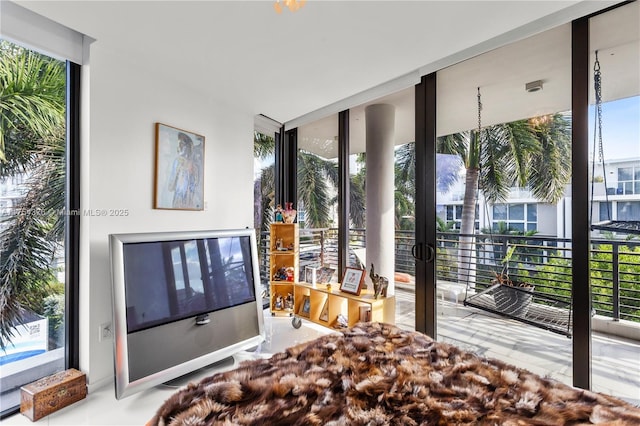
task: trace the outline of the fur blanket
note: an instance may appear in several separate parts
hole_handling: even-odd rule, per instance
[[[331,334],[291,348],[268,359],[246,361],[232,371],[218,373],[179,391],[164,403],[150,423],[156,425],[195,425],[228,424],[271,426],[276,425],[578,425],[584,424],[640,425],[640,409],[615,398],[597,393],[576,389],[496,360],[486,359],[444,343],[436,342],[424,334],[402,330],[392,325],[373,323],[362,323],[339,334]]]

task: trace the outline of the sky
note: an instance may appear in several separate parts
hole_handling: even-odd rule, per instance
[[[616,159],[640,158],[640,96],[627,98],[602,104],[602,138],[604,158],[605,162]],[[594,133],[594,125],[595,107],[590,105],[589,112],[590,156],[593,151]],[[596,150],[596,162],[598,160]]]

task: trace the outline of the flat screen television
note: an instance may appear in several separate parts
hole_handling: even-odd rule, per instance
[[[110,254],[113,290],[113,306],[115,389],[117,399],[168,381],[256,346],[264,340],[264,330],[258,256],[254,229],[229,230],[119,234],[110,235]]]

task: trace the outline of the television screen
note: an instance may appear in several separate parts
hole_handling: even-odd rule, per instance
[[[260,275],[255,233],[253,229],[116,234],[110,235],[110,251],[113,287],[114,350],[116,397],[120,398],[144,389],[173,379],[231,356],[237,352],[255,347],[264,340],[262,301],[260,297]]]
[[[250,241],[248,236],[229,236],[225,237],[134,243],[124,243],[125,294],[127,309],[127,329],[129,333],[192,316],[228,308],[256,300],[250,250]]]

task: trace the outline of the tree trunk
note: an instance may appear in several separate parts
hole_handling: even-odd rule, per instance
[[[475,168],[468,168],[466,171],[465,184],[465,191],[462,211],[460,236],[458,254],[458,282],[468,284],[475,289],[476,261],[474,254],[475,212],[475,208],[477,200],[477,190],[479,175],[479,169]]]

